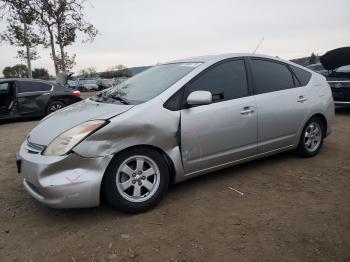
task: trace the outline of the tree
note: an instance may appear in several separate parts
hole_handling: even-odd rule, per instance
[[[76,41],[77,33],[80,32],[88,36],[87,41],[92,41],[98,33],[97,29],[91,24],[85,20],[84,7],[85,0],[28,0],[32,2],[31,6],[32,10],[39,16],[39,23],[43,26],[42,29],[43,34],[47,35],[48,40],[47,42],[47,46],[51,45],[51,56],[54,62],[56,74],[60,71],[66,71],[71,68],[74,64],[75,55],[69,56],[65,51],[65,47],[71,45]],[[60,55],[56,54],[55,44],[59,45]]]
[[[17,51],[17,57],[22,60],[26,61],[28,69],[28,77],[31,78],[32,77],[31,70],[31,61],[38,59],[38,55],[35,49],[41,42],[42,44],[42,39],[39,35],[34,29],[33,24],[36,18],[35,14],[28,5],[30,0],[0,0],[2,4],[2,9],[3,13],[7,16],[7,25],[6,29],[0,36],[0,41],[5,41],[13,45],[20,47],[24,47],[26,49]]]
[[[314,53],[313,51],[309,59],[309,64],[315,64],[317,61],[317,57]]]
[[[22,64],[17,64],[17,65],[10,67],[12,66],[8,66],[4,68],[3,73],[4,77],[7,78],[22,78],[27,77],[28,73],[28,69],[26,65]]]
[[[118,65],[107,68],[107,71],[100,73],[100,77],[105,78],[110,78],[127,77],[131,77],[132,75],[132,74],[128,68],[123,65]]]
[[[79,71],[79,75],[85,78],[89,78],[94,77],[97,75],[96,70],[94,67],[88,67],[90,68],[83,69]]]
[[[38,79],[49,80],[50,78],[49,71],[44,68],[38,68],[34,69],[32,73],[33,77],[33,78]]]

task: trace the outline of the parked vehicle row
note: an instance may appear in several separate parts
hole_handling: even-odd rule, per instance
[[[27,117],[44,116],[54,112],[68,105],[70,105],[81,100],[79,91],[73,91],[57,84],[42,80],[22,79],[2,79],[0,82],[0,120]]]
[[[295,150],[300,157],[313,157],[320,151],[325,137],[329,135],[334,117],[334,105],[330,88],[325,78],[319,74],[290,62],[267,56],[247,54],[231,54],[225,55],[198,57],[157,65],[127,80],[121,84],[103,91],[91,98],[54,113],[39,123],[29,134],[20,149],[17,160],[17,166],[26,189],[35,199],[49,206],[59,208],[72,208],[97,206],[103,196],[109,204],[123,211],[136,213],[146,211],[153,207],[162,199],[170,183],[175,183],[222,168],[285,151]]]
[[[121,83],[127,79],[128,78],[123,78],[103,79],[98,78],[96,79],[88,79],[68,80],[67,83],[67,87],[72,89],[74,90],[78,90],[82,92],[86,92],[99,91],[109,88],[120,83]]]

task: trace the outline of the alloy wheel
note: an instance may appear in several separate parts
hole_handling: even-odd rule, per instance
[[[322,139],[322,130],[319,124],[315,122],[311,122],[305,130],[304,137],[304,143],[306,150],[310,151],[308,152],[313,152],[317,150],[319,147],[321,143]]]
[[[117,189],[121,196],[127,200],[133,202],[142,202],[147,200],[153,196],[156,193],[160,183],[160,174],[159,169],[156,163],[150,158],[146,156],[139,155],[130,157],[123,162],[119,167],[117,171],[116,178],[116,183]]]

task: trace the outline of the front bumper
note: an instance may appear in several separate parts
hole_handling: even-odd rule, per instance
[[[335,105],[350,105],[350,88],[332,88],[332,93]]]
[[[26,140],[22,145],[19,153],[17,156],[17,165],[20,175],[23,179],[23,184],[25,188],[31,195],[34,198],[45,205],[56,208],[77,208],[98,206],[100,201],[100,188],[103,175],[112,157],[110,156],[91,158],[84,158],[74,153],[64,156],[44,156],[28,147]]]

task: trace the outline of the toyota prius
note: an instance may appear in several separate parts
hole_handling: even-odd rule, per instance
[[[112,206],[125,212],[135,213],[147,211],[158,203],[165,194],[170,184],[177,183],[210,172],[277,153],[294,150],[298,156],[306,158],[315,156],[321,150],[324,140],[330,133],[334,115],[334,106],[331,90],[325,78],[321,75],[291,62],[268,56],[248,54],[229,54],[190,58],[157,65],[133,77],[118,85],[105,90],[90,98],[57,111],[43,119],[28,135],[17,156],[17,166],[25,188],[35,199],[48,206],[58,208],[76,208],[97,206],[103,198]]]

